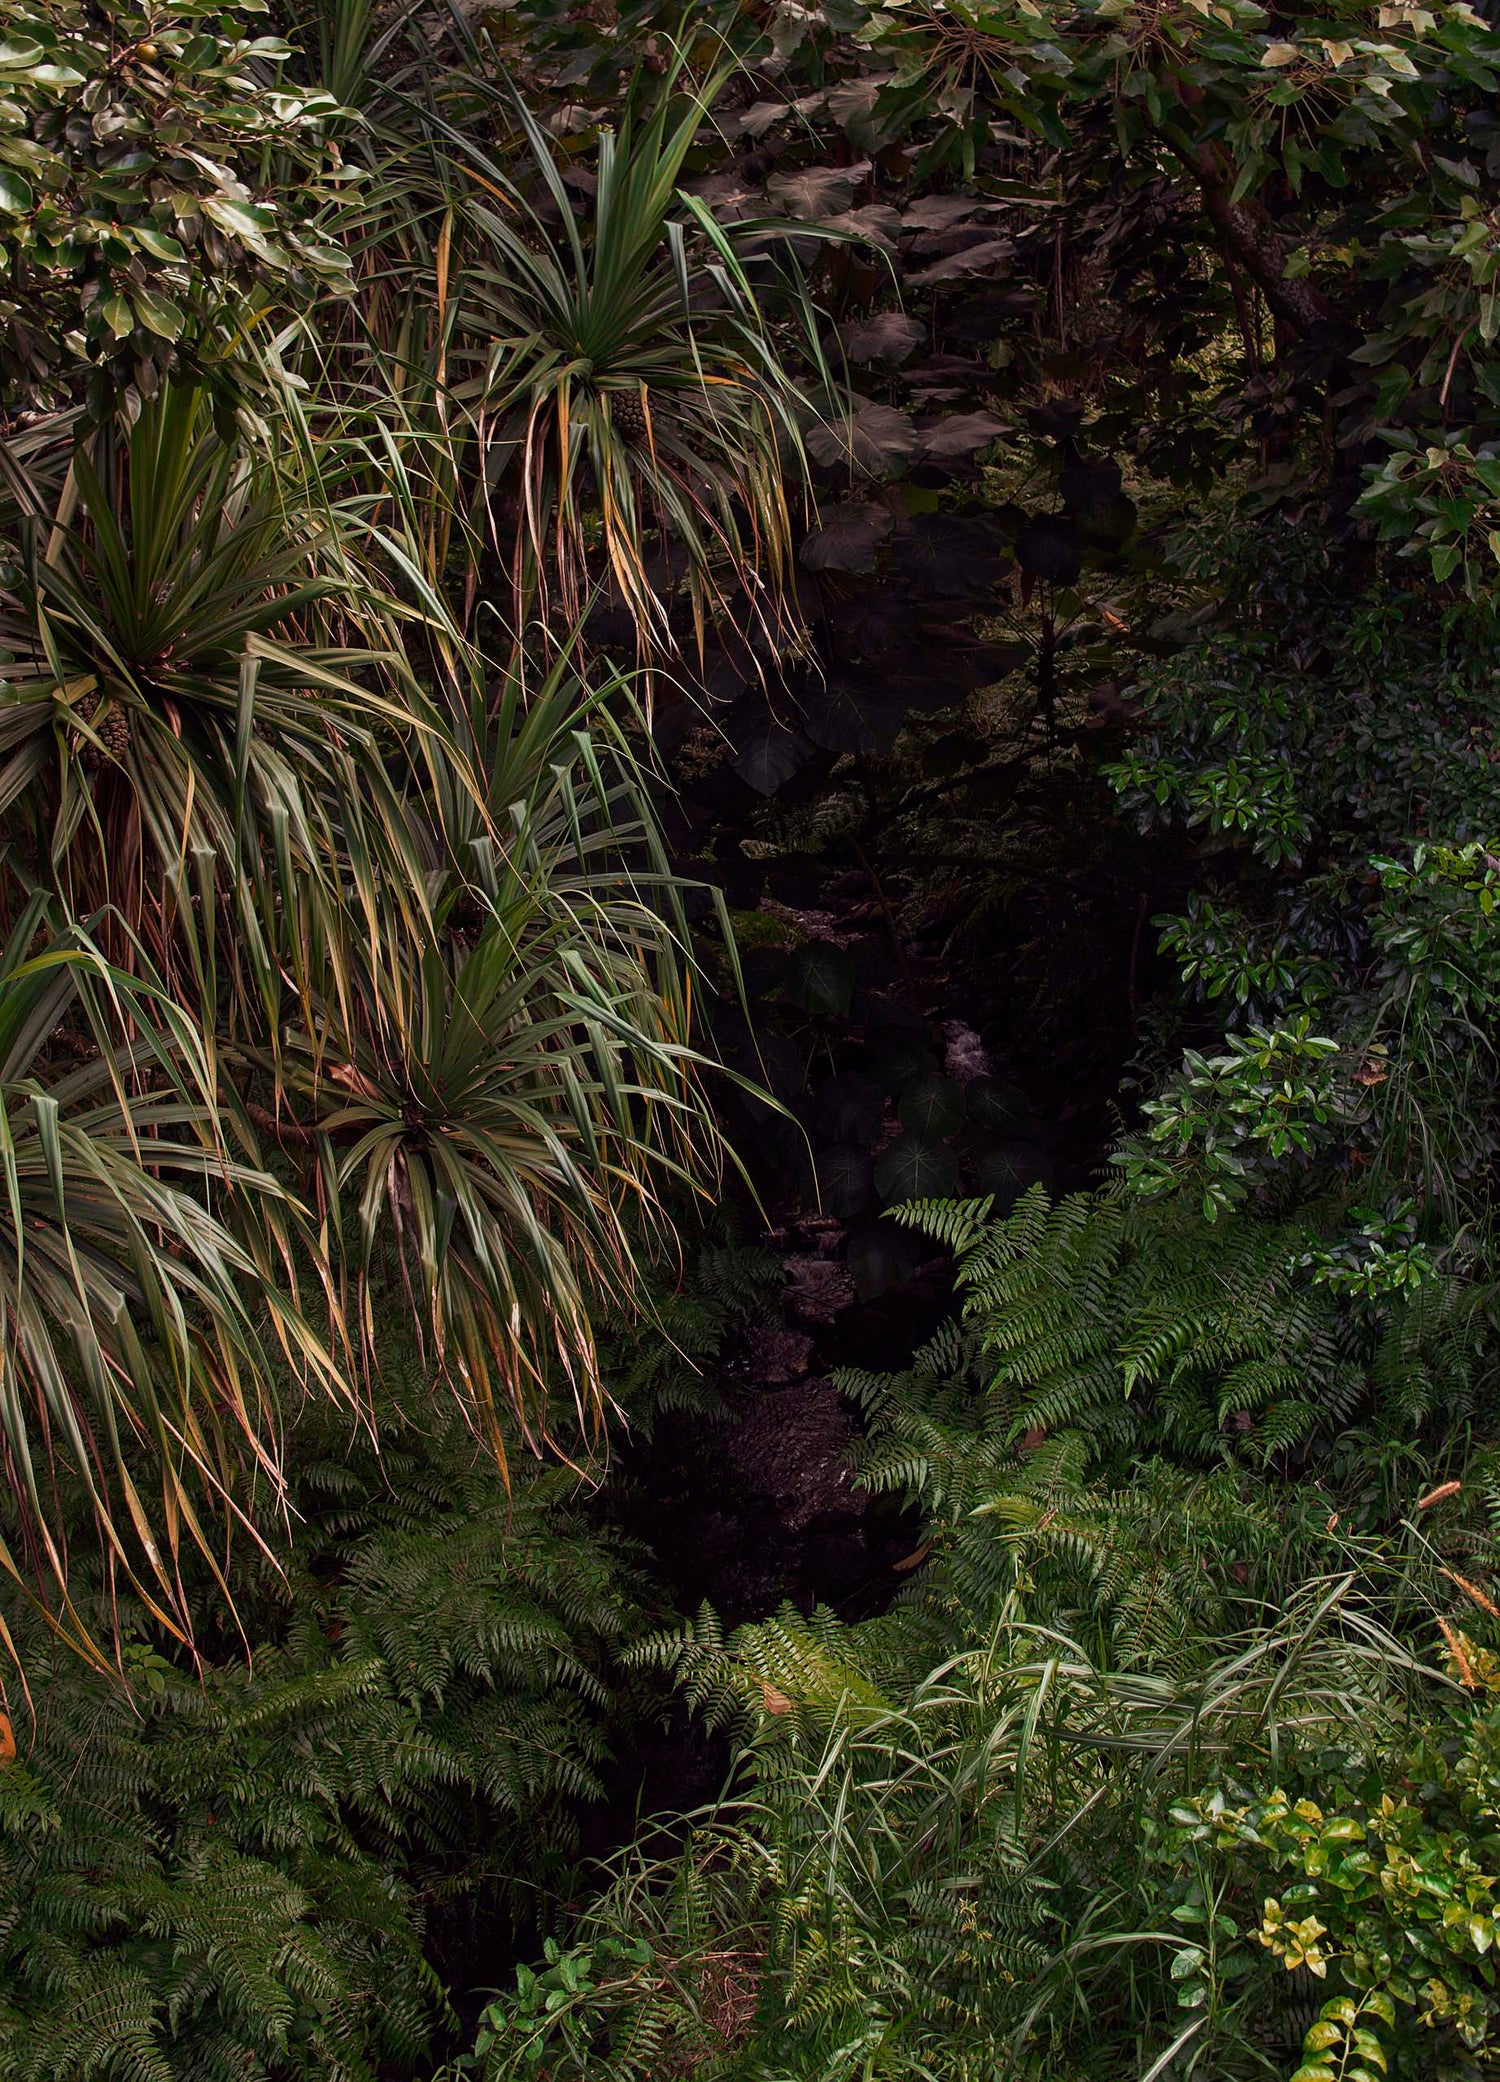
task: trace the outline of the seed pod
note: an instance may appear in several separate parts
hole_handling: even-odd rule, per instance
[[[103,752],[91,739],[84,737],[79,740],[79,760],[85,772],[95,773],[103,764]],[[80,723],[92,728],[99,708],[98,696],[86,695],[79,699],[74,706],[74,713]]]
[[[97,727],[99,738],[109,756],[117,762],[122,761],[132,742],[132,728],[129,710],[119,703],[111,703],[106,709]]]
[[[92,730],[97,740],[85,737],[80,741],[79,758],[84,771],[92,774],[100,770],[108,759],[119,762],[129,749],[132,734],[129,713],[121,704],[88,694],[75,703],[74,712],[78,720]]]
[[[645,440],[647,426],[643,391],[620,390],[610,392],[610,408],[613,425],[623,438],[632,442]]]

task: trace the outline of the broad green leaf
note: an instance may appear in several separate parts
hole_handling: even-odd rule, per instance
[[[817,1156],[816,1175],[821,1203],[828,1212],[844,1220],[860,1214],[870,1207],[874,1198],[874,1165],[869,1151],[856,1145],[844,1144],[825,1149]]]
[[[132,239],[142,250],[163,261],[174,262],[183,260],[185,256],[183,247],[176,238],[154,226],[142,224],[134,224],[123,228],[125,235]]]
[[[226,197],[214,195],[203,198],[202,209],[220,229],[248,241],[263,242],[267,233],[276,229],[275,212],[263,206],[245,203]]]
[[[791,960],[788,988],[795,1001],[810,1013],[842,1015],[848,1013],[856,981],[853,961],[845,950],[830,942],[817,941],[798,949]]]
[[[169,298],[143,289],[135,289],[132,293],[132,303],[137,317],[145,329],[164,339],[175,340],[180,336],[184,323],[184,315],[179,306]]]
[[[941,1140],[955,1133],[963,1123],[965,1110],[964,1094],[959,1086],[946,1077],[931,1076],[917,1079],[902,1092],[897,1111],[903,1125],[913,1133],[934,1140]]]
[[[907,1132],[882,1154],[875,1165],[875,1183],[882,1202],[889,1206],[907,1201],[936,1199],[950,1195],[957,1186],[957,1173],[951,1156],[940,1144],[927,1142]]]

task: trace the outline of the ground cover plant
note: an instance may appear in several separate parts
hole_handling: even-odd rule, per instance
[[[8,2074],[46,2078],[893,2077],[1482,2076],[1496,2052],[1497,1312],[1494,1265],[1500,381],[1494,350],[1500,34],[1469,4],[877,0],[480,6],[15,0],[0,39],[0,1592],[0,2035]]]

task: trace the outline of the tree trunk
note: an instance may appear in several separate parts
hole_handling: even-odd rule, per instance
[[[1273,314],[1301,336],[1337,322],[1334,309],[1309,280],[1286,280],[1283,242],[1265,205],[1253,199],[1231,200],[1237,168],[1216,146],[1196,147],[1170,140],[1172,149],[1200,186],[1205,210],[1217,236],[1227,264],[1241,268],[1261,289]]]

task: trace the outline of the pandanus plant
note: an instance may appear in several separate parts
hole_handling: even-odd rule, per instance
[[[106,1546],[185,1632],[172,1552],[186,1538],[208,1547],[213,1512],[251,1519],[277,1489],[278,1398],[294,1375],[379,1417],[378,1375],[391,1320],[417,1327],[434,1374],[503,1460],[506,1413],[531,1440],[587,1436],[605,1409],[591,1322],[601,1299],[634,1300],[634,1254],[653,1231],[670,1238],[669,1191],[703,1189],[722,1157],[691,1037],[692,995],[679,892],[663,860],[617,686],[590,692],[561,657],[545,675],[499,674],[466,640],[435,587],[383,595],[372,558],[403,559],[399,538],[320,494],[305,445],[298,468],[219,440],[201,400],[166,392],[130,430],[57,468],[10,472],[24,554],[0,601],[10,677],[0,688],[0,897],[25,949],[27,889],[64,934],[82,917],[122,1009],[56,1093],[16,1053],[13,1143],[57,1233],[50,1260],[32,1240],[29,1204],[14,1200],[11,1255],[35,1302],[0,1300],[37,1423],[0,1412],[28,1552],[64,1581],[67,1554],[47,1519],[28,1441],[44,1432],[86,1481]],[[67,1333],[51,1360],[26,1308]],[[99,1216],[66,1166],[92,1167]],[[318,1306],[299,1310],[294,1273]]]
[[[23,908],[0,955],[0,1453],[14,1506],[0,1544],[0,1565],[24,1582],[40,1583],[54,1617],[82,1648],[92,1646],[68,1599],[68,1528],[58,1510],[60,1468],[89,1500],[106,1559],[170,1632],[188,1632],[179,1571],[185,1546],[197,1547],[216,1573],[214,1522],[225,1514],[251,1525],[281,1494],[274,1381],[295,1376],[327,1393],[340,1386],[327,1346],[309,1326],[297,1297],[299,1211],[281,1183],[232,1149],[205,1041],[138,957],[130,975],[106,960],[88,929],[58,921],[55,905],[38,895]]]
[[[73,451],[59,490],[40,470],[7,472],[11,524],[20,542],[20,564],[0,594],[0,643],[10,660],[0,692],[0,821],[26,831],[31,858],[78,915],[99,910],[128,929],[117,953],[138,936],[178,987],[210,997],[221,949],[240,987],[273,1006],[286,962],[302,949],[275,945],[279,879],[316,893],[322,955],[336,942],[350,865],[392,888],[412,882],[403,811],[392,778],[392,748],[424,758],[434,727],[366,575],[350,568],[346,530],[313,488],[241,442],[219,438],[206,394],[187,386],[162,390],[127,435],[109,427]]]
[[[679,645],[662,565],[685,578],[699,640],[710,620],[732,624],[762,643],[784,644],[796,622],[790,599],[790,517],[785,483],[800,470],[799,396],[784,372],[739,242],[678,185],[691,144],[721,81],[679,95],[680,59],[644,115],[631,95],[616,130],[600,129],[592,199],[580,206],[559,173],[554,148],[521,102],[514,105],[530,158],[525,179],[468,153],[485,193],[468,210],[480,246],[464,275],[462,327],[472,368],[453,388],[479,427],[487,507],[501,552],[509,557],[518,625],[529,613],[570,631],[580,625],[595,586],[607,584],[634,622],[644,654],[671,654]]]
[[[382,1294],[400,1293],[434,1367],[460,1394],[503,1465],[503,1412],[533,1444],[557,1437],[551,1397],[563,1390],[569,1437],[596,1437],[608,1406],[591,1327],[601,1303],[631,1310],[640,1292],[637,1251],[672,1240],[669,1189],[691,1198],[726,1160],[692,1039],[692,980],[679,883],[669,872],[653,820],[645,777],[616,718],[630,697],[620,681],[586,688],[565,656],[530,685],[512,676],[455,724],[455,735],[488,782],[488,799],[455,798],[441,827],[452,848],[433,877],[435,932],[415,940],[395,921],[352,956],[352,989],[314,1001],[308,1021],[284,1035],[279,1058],[283,1112],[268,1128],[311,1159],[307,1191],[318,1198],[346,1299],[345,1313],[374,1359]]]

